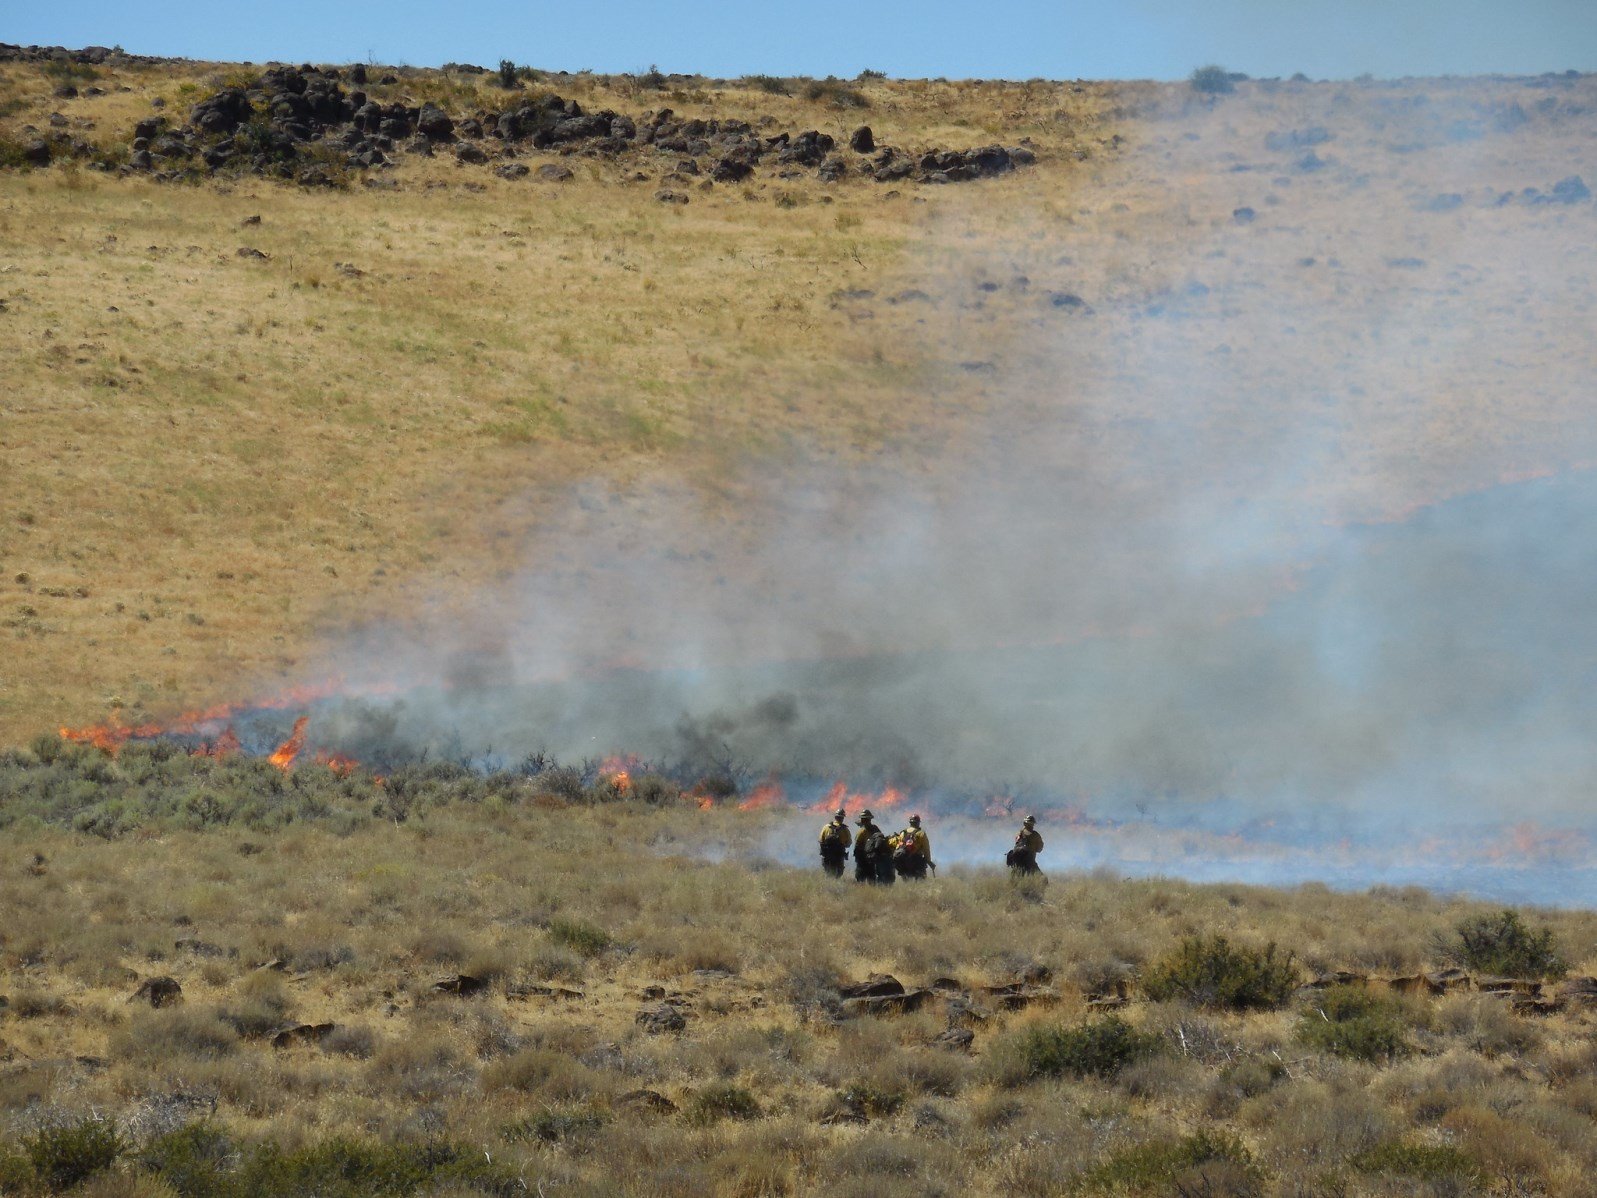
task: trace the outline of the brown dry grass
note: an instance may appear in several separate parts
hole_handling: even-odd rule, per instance
[[[571,502],[571,480],[596,476],[643,494],[663,483],[701,491],[712,515],[699,529],[670,529],[685,557],[714,548],[716,573],[733,579],[761,527],[756,463],[839,458],[925,481],[950,462],[1004,453],[1005,439],[1070,409],[1081,445],[1107,460],[1156,462],[1147,430],[1181,419],[1206,443],[1216,485],[1243,498],[1299,485],[1302,499],[1349,519],[1386,518],[1448,494],[1596,460],[1578,383],[1590,366],[1591,207],[1486,207],[1487,195],[1551,182],[1580,168],[1579,110],[1591,82],[1454,81],[1370,86],[1254,83],[1215,103],[1155,86],[865,81],[866,112],[705,81],[660,94],[626,80],[576,76],[543,81],[589,105],[775,118],[779,127],[845,129],[868,119],[883,140],[948,146],[1032,136],[1044,157],[1038,167],[992,183],[940,189],[764,178],[665,207],[622,166],[575,158],[578,178],[565,186],[507,182],[439,160],[393,171],[400,190],[312,194],[261,183],[172,188],[63,168],[0,177],[5,503],[0,529],[0,606],[16,648],[0,672],[0,736],[17,742],[47,725],[203,703],[316,670],[320,634],[362,620],[445,611],[502,573]],[[56,102],[37,68],[9,67],[1,84],[11,133],[59,108],[81,135],[116,144],[157,94],[176,112],[242,68],[190,64],[102,70],[107,96]],[[486,79],[407,72],[388,98],[439,98],[461,108],[498,99]],[[1266,134],[1320,124],[1334,131],[1319,172],[1263,147]],[[1047,305],[1048,291],[1081,293],[1097,310],[1087,321]],[[636,531],[614,517],[591,538],[623,554]],[[1424,213],[1418,202],[1454,190],[1468,199],[1457,212]],[[884,302],[913,286],[925,301]]]
[[[775,1192],[832,1192],[842,1157],[919,1193],[1090,1193],[1092,1176],[1140,1176],[1149,1147],[1204,1129],[1244,1143],[1266,1192],[1292,1194],[1307,1170],[1340,1193],[1385,1193],[1387,1184],[1444,1185],[1446,1178],[1388,1176],[1360,1156],[1390,1141],[1450,1142],[1478,1167],[1488,1190],[1536,1184],[1546,1193],[1575,1193],[1597,1157],[1583,1077],[1594,1017],[1582,1008],[1533,1019],[1483,995],[1408,1001],[1401,1009],[1415,1055],[1384,1065],[1344,1060],[1304,1047],[1292,1032],[1301,1008],[1242,1015],[1136,1001],[1125,1014],[1165,1049],[1112,1080],[1025,1080],[1007,1063],[1014,1033],[1086,1017],[1081,979],[1140,970],[1190,933],[1220,931],[1245,944],[1274,938],[1320,968],[1364,961],[1371,937],[1401,945],[1408,960],[1430,962],[1433,939],[1479,908],[1410,891],[1350,895],[1059,876],[1038,896],[995,871],[956,869],[933,882],[883,891],[762,864],[744,852],[719,865],[639,851],[650,842],[759,843],[763,817],[682,809],[482,809],[455,805],[403,826],[372,822],[345,836],[310,825],[256,838],[245,855],[238,832],[144,833],[135,846],[35,828],[12,840],[0,902],[0,989],[13,997],[0,1019],[0,1107],[12,1135],[74,1111],[109,1111],[142,1137],[203,1118],[237,1136],[295,1144],[327,1139],[445,1135],[515,1162],[530,1185],[560,1180],[613,1193],[663,1193],[687,1172],[711,1195],[750,1193],[749,1171],[776,1170]],[[947,974],[968,985],[1005,981],[1039,966],[1052,970],[1062,997],[1050,1008],[1006,1015],[987,1002],[971,1057],[930,1045],[946,1023],[939,1004],[921,1015],[831,1020],[821,1002],[838,980],[884,970],[916,984]],[[1543,915],[1578,971],[1597,969],[1597,917],[1573,912]],[[634,1022],[651,985],[677,997],[689,1019],[681,1034],[649,1035]],[[727,1084],[755,1095],[761,1114],[749,1122],[693,1116],[696,1103]],[[273,1049],[259,1034],[280,1020],[337,1023],[323,1045]],[[139,978],[162,973],[181,981],[184,1004],[156,1011],[125,1001]],[[527,1122],[552,1111],[594,1116],[562,1142],[542,1143]],[[430,983],[465,966],[493,979],[484,996],[432,994]],[[644,1087],[668,1097],[682,1114],[641,1117],[621,1096]],[[572,926],[603,930],[611,945],[585,956],[565,949]],[[516,997],[524,986],[558,980],[581,997]],[[849,1119],[848,1091],[866,1095],[867,1125]],[[45,856],[43,871],[18,869],[18,850]]]

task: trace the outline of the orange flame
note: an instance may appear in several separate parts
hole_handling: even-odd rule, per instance
[[[786,801],[785,793],[780,783],[773,778],[753,788],[749,795],[737,804],[737,809],[741,811],[761,810],[785,805]]]
[[[81,728],[60,727],[59,733],[62,739],[92,745],[112,756],[130,739],[142,739],[168,735],[199,735],[243,712],[258,710],[276,710],[309,704],[342,692],[342,681],[334,679],[315,685],[289,688],[264,698],[242,702],[231,702],[185,711],[168,721],[131,725],[124,724],[115,710],[105,723]]]
[[[326,766],[337,776],[341,778],[348,778],[359,766],[359,762],[355,759],[344,754],[324,750],[317,753],[315,757],[315,762]]]
[[[271,754],[268,760],[279,769],[285,771],[289,770],[303,747],[309,720],[309,716],[300,716],[296,720],[290,737]]]
[[[622,795],[629,794],[632,789],[632,774],[638,768],[639,760],[635,755],[620,756],[616,755],[605,759],[599,766],[598,776],[601,781],[606,782]]]

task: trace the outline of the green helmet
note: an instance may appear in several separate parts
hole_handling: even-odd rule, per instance
[[[869,825],[873,820],[873,816],[870,810],[866,809],[861,812],[857,818],[856,823],[863,825]]]

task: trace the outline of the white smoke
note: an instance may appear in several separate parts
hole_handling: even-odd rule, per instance
[[[1504,824],[1532,821],[1577,838],[1589,834],[1597,782],[1596,689],[1597,483],[1579,473],[1496,486],[1497,479],[1567,471],[1597,457],[1582,400],[1592,355],[1593,207],[1496,198],[1574,172],[1561,156],[1563,107],[1597,100],[1583,80],[1522,132],[1500,114],[1534,94],[1481,82],[1431,99],[1421,87],[1298,89],[1138,130],[1139,146],[1086,192],[1080,219],[1042,212],[1014,222],[1015,235],[927,275],[935,316],[927,342],[985,343],[991,405],[975,434],[934,461],[886,452],[864,470],[762,460],[730,484],[741,522],[681,486],[585,487],[543,528],[511,586],[484,598],[457,638],[418,643],[410,631],[373,627],[345,645],[352,673],[374,660],[403,684],[393,699],[348,704],[317,719],[328,742],[583,758],[618,752],[787,777],[921,788],[929,798],[1002,794],[1079,807],[1095,819],[1223,832],[1268,822],[1277,866],[1229,864],[1253,877],[1333,870],[1327,844],[1410,845],[1433,831],[1487,845]],[[1330,134],[1312,147],[1265,148],[1262,119]],[[1195,873],[1225,856],[1212,846],[1146,866]],[[1127,837],[1099,837],[1103,863],[1126,865]],[[1431,876],[1401,852],[1377,877]],[[1154,223],[1114,211],[1118,197],[1166,213]],[[987,302],[1011,315],[989,326],[967,311]],[[1092,312],[1048,298],[1081,290]]]

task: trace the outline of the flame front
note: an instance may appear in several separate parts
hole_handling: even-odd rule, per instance
[[[309,720],[309,716],[300,716],[295,722],[292,732],[288,739],[269,756],[268,761],[280,770],[288,771],[303,748]]]

